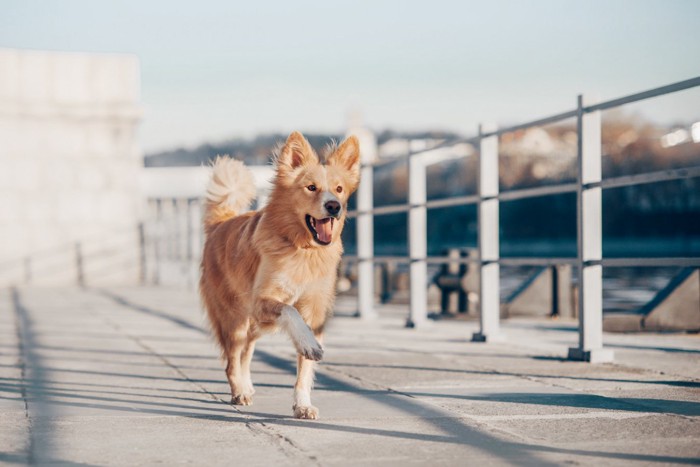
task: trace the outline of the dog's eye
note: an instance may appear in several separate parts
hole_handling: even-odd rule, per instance
[[[338,186],[336,189],[337,192],[340,193],[343,191],[343,187],[342,186]]]
[[[313,184],[311,184],[306,187],[309,191],[313,192],[317,190],[317,187]]]

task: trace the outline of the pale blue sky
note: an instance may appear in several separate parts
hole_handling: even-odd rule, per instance
[[[450,129],[473,135],[479,120],[507,124],[572,109],[578,92],[593,90],[603,98],[611,98],[700,75],[700,0],[562,0],[422,1],[278,1],[66,0],[60,1],[0,0],[0,46],[58,50],[133,53],[140,57],[145,115],[140,137],[146,151],[271,131],[344,131],[348,109],[359,109],[373,129]],[[700,120],[700,91],[694,90],[628,109],[659,121]]]

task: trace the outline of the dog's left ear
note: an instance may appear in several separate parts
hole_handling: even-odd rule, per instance
[[[360,152],[359,141],[357,137],[353,135],[344,140],[340,145],[329,157],[327,161],[328,165],[335,165],[343,168],[351,173],[355,185],[359,184],[360,168]]]

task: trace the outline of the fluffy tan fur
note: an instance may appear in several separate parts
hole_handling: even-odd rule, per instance
[[[313,381],[314,361],[321,359],[323,351],[321,346],[323,327],[333,307],[337,267],[343,250],[340,238],[345,219],[347,200],[359,183],[359,145],[356,137],[350,137],[337,147],[331,147],[323,164],[301,133],[293,132],[277,155],[274,186],[267,205],[257,212],[240,213],[252,200],[254,189],[250,172],[238,161],[222,157],[215,162],[208,193],[205,221],[206,238],[201,268],[200,292],[213,330],[227,363],[226,371],[234,404],[251,405],[254,391],[250,375],[250,365],[256,340],[266,332],[281,329],[289,335],[298,353],[298,368],[293,409],[296,418],[317,418],[318,410],[310,403],[310,392]],[[333,216],[331,241],[326,244],[319,242],[310,225]],[[340,212],[334,216],[329,215],[329,202],[341,205]]]
[[[252,174],[248,168],[240,161],[226,157],[218,156],[212,165],[212,176],[207,189],[207,217],[205,221],[206,225],[216,225],[223,219],[235,216],[248,208],[256,193],[256,188]]]

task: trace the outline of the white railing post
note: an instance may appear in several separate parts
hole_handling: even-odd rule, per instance
[[[480,145],[478,184],[478,190],[480,198],[478,206],[478,246],[480,266],[479,289],[480,331],[473,334],[472,341],[479,342],[489,342],[498,341],[503,339],[500,329],[500,296],[499,239],[499,202],[498,198],[499,186],[498,135],[483,136],[496,130],[495,125],[483,125],[479,127]]]
[[[409,226],[408,234],[409,246],[410,274],[410,306],[409,317],[406,324],[407,327],[421,327],[427,322],[427,221],[426,194],[426,164],[420,156],[413,156],[408,159],[409,168],[408,172],[409,190],[408,198],[409,206],[408,220]]]
[[[586,361],[594,363],[613,361],[613,350],[603,349],[602,334],[602,266],[600,262],[602,258],[602,189],[600,185],[601,177],[601,118],[600,111],[584,113],[584,105],[594,105],[598,100],[586,99],[579,94],[577,123],[578,139],[578,179],[577,202],[577,237],[579,280],[578,313],[579,319],[579,347],[569,349],[568,355],[569,359]]]
[[[360,141],[361,156],[360,183],[357,192],[357,205],[356,234],[358,265],[358,316],[363,319],[372,319],[376,317],[376,312],[374,308],[374,263],[373,258],[374,254],[373,227],[373,164],[376,158],[377,149],[375,136],[369,131],[363,128],[355,128],[349,132],[356,135]]]

